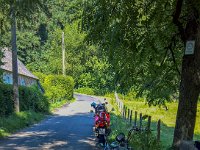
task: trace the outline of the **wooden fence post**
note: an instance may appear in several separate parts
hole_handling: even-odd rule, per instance
[[[120,101],[119,104],[120,102],[120,106],[119,110],[122,115],[122,106]]]
[[[124,117],[126,120],[127,111],[127,107],[125,105],[125,117]]]
[[[130,114],[130,109],[128,109],[127,121],[128,120],[129,122]]]
[[[130,125],[132,122],[132,111],[131,109],[130,116]]]
[[[142,113],[140,113],[140,129],[142,129]]]
[[[124,116],[124,107],[123,102],[121,107],[122,119]]]
[[[150,131],[151,129],[150,130],[151,126],[151,116],[148,116],[147,131]]]
[[[125,118],[125,106],[123,106],[123,118]]]
[[[159,118],[157,125],[157,141],[160,142],[160,132],[161,124],[161,120]]]
[[[135,113],[134,124],[135,128],[137,125],[137,111],[135,111]]]
[[[121,102],[120,101],[121,105],[121,109],[120,107],[121,111],[121,114],[123,114],[123,103]]]

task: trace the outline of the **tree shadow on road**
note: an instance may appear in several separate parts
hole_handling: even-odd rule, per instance
[[[73,115],[68,116],[56,115],[51,116],[47,118],[40,123],[32,126],[32,127],[25,129],[5,139],[0,141],[0,149],[54,149],[79,150],[95,150],[100,149],[96,147],[97,140],[96,142],[92,129],[93,125],[93,114],[88,112],[89,113],[77,113]]]

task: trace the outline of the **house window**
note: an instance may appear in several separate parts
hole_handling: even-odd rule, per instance
[[[12,75],[10,74],[5,74],[4,73],[3,78],[4,83],[8,84],[12,84]]]
[[[22,77],[20,80],[20,85],[25,86],[26,84],[25,85],[25,81]]]

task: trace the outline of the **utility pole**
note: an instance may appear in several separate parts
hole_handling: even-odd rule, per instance
[[[65,58],[65,49],[64,36],[64,32],[62,32],[62,61],[63,71],[63,75],[66,76],[66,72],[65,61],[66,63]]]
[[[15,9],[14,4],[11,4],[11,38],[12,54],[12,64],[13,80],[13,94],[14,104],[15,112],[19,112],[19,95],[18,78],[18,67],[17,56],[17,52],[16,35],[16,22]]]

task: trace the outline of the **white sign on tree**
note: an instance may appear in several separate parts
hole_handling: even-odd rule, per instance
[[[194,54],[195,42],[196,41],[187,41],[186,44],[185,55],[190,55]]]

